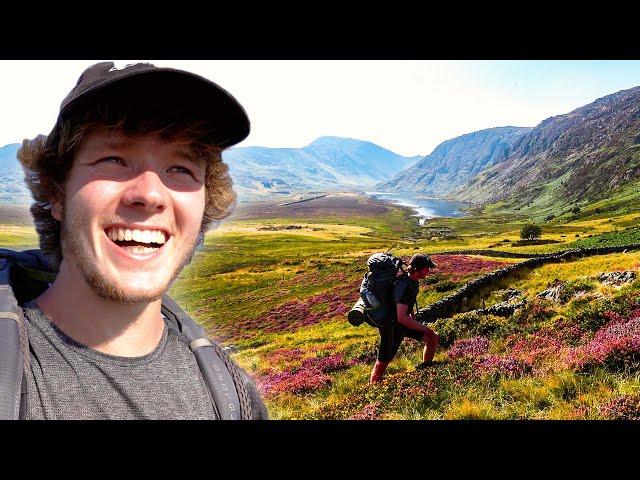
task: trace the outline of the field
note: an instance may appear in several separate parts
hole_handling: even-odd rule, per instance
[[[267,201],[240,205],[232,217],[207,234],[204,246],[170,289],[175,299],[207,328],[212,337],[232,348],[234,358],[255,380],[274,419],[621,419],[640,418],[640,277],[598,277],[608,272],[639,272],[640,250],[586,257],[523,271],[487,290],[482,298],[466,304],[464,312],[431,324],[442,338],[433,368],[416,371],[421,349],[417,342],[405,340],[382,385],[366,385],[375,358],[379,334],[369,326],[351,327],[345,315],[358,297],[358,288],[369,254],[389,249],[406,259],[416,252],[430,253],[438,267],[422,283],[418,303],[421,308],[447,296],[476,277],[524,260],[509,255],[558,252],[579,247],[622,245],[640,242],[640,212],[626,206],[634,196],[624,191],[619,202],[614,198],[595,206],[582,206],[578,215],[558,209],[550,220],[536,219],[544,231],[539,242],[519,243],[519,229],[535,215],[498,206],[461,218],[433,219],[421,227],[408,209],[388,205],[354,194],[332,194],[313,200],[285,205]],[[32,227],[13,224],[0,227],[0,244],[24,248],[35,243]],[[503,302],[523,301],[525,305],[506,317],[471,311]],[[494,250],[494,255],[454,254],[450,252],[476,249]]]
[[[421,228],[407,210],[376,204],[361,197],[331,195],[322,199],[281,207],[268,203],[240,208],[234,217],[207,236],[207,253],[191,266],[190,273],[175,285],[172,293],[224,343],[235,347],[235,359],[255,378],[274,419],[571,419],[632,418],[640,413],[639,332],[636,328],[638,280],[617,286],[597,281],[597,274],[614,271],[639,271],[640,252],[632,251],[547,265],[518,275],[487,293],[483,303],[487,307],[504,300],[507,287],[518,291],[517,299],[527,299],[527,305],[508,318],[467,312],[434,322],[443,342],[436,355],[437,365],[425,372],[414,369],[420,358],[420,345],[406,339],[381,386],[366,385],[376,355],[378,332],[367,326],[354,327],[346,322],[345,314],[358,297],[357,289],[369,254],[388,249],[405,258],[418,251],[431,253],[438,267],[423,285],[417,302],[422,307],[442,298],[477,276],[524,259],[509,257],[509,253],[551,253],[579,247],[615,245],[637,242],[639,213],[620,211],[614,216],[585,215],[544,223],[541,240],[554,242],[535,245],[518,245],[519,231],[529,218],[517,212],[495,210],[465,218],[432,220]],[[453,255],[446,252],[464,249],[486,249],[505,252],[505,256]],[[535,295],[557,283],[565,287],[558,303]],[[194,276],[201,287],[196,294],[191,286]]]

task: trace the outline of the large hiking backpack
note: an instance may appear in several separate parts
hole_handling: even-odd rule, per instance
[[[26,410],[26,372],[29,368],[30,357],[27,330],[22,305],[40,295],[55,278],[56,272],[51,269],[46,259],[39,250],[17,252],[0,248],[0,419],[22,419]],[[188,316],[169,296],[165,295],[162,300],[162,314],[178,327],[179,331],[190,341],[189,346],[196,359],[213,401],[214,410],[218,419],[229,420],[267,418],[267,413],[261,401],[251,390],[250,379],[228,356],[220,346],[206,338],[204,329]]]
[[[361,282],[360,291],[360,298],[348,315],[349,322],[356,327],[364,322],[379,329],[385,320],[389,318],[394,304],[394,287],[399,271],[403,271],[404,260],[387,253],[377,253],[370,256],[367,261],[368,271]]]

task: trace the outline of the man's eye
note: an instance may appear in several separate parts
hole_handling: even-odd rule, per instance
[[[111,164],[115,165],[120,164],[124,165],[124,161],[122,158],[118,157],[107,157],[100,159],[94,163],[99,164],[99,163],[106,164]]]
[[[189,175],[193,175],[191,171],[187,168],[180,166],[174,166],[170,168],[169,171],[172,171],[180,173],[184,173]]]

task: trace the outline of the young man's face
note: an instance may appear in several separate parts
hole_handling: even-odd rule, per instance
[[[77,150],[65,189],[64,205],[56,202],[52,208],[52,216],[62,222],[62,251],[66,268],[80,273],[98,295],[119,303],[149,302],[160,297],[191,258],[196,247],[205,205],[205,164],[193,158],[184,145],[167,144],[155,139],[133,140],[119,133],[111,133],[105,128],[99,128],[87,135]]]

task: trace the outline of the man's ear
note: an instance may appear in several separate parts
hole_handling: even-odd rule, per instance
[[[59,221],[63,220],[62,219],[63,208],[62,204],[60,200],[57,200],[51,203],[51,214],[53,218]]]

